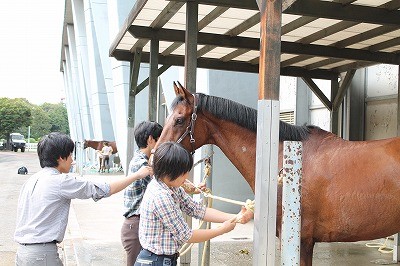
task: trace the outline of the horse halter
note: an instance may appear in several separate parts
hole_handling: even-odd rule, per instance
[[[191,115],[191,119],[188,126],[187,126],[186,130],[180,137],[177,141],[177,143],[180,143],[188,134],[190,138],[191,147],[192,145],[192,150],[191,154],[192,156],[195,152],[194,143],[195,143],[194,134],[194,130],[195,122],[197,118],[197,100],[198,96],[197,94],[193,94],[194,100],[194,105],[193,112]]]

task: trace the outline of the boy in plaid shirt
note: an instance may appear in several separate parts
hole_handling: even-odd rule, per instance
[[[248,211],[243,207],[238,215],[226,213],[212,208],[208,208],[200,203],[194,201],[184,190],[181,186],[189,176],[189,172],[193,165],[193,159],[189,152],[183,148],[180,144],[173,142],[167,142],[160,145],[154,153],[153,162],[153,170],[155,178],[150,182],[148,186],[142,201],[140,212],[141,217],[139,227],[139,239],[143,248],[139,254],[136,261],[135,266],[148,265],[158,266],[169,265],[173,266],[177,265],[178,251],[184,243],[196,243],[205,241],[233,230],[237,221],[241,223],[247,223],[253,215],[252,211]],[[198,229],[192,230],[186,222],[183,216],[183,212],[190,216],[209,222],[213,222],[222,223],[220,227],[209,229]]]
[[[136,180],[127,187],[124,192],[124,214],[125,219],[121,228],[121,241],[127,255],[127,265],[132,266],[136,260],[136,258],[142,248],[139,241],[139,229],[140,211],[139,209],[146,189],[152,178],[150,175],[149,175],[141,179]],[[151,152],[155,145],[157,140],[160,136],[162,131],[162,126],[156,122],[150,121],[143,121],[137,125],[134,130],[135,141],[138,147],[131,161],[130,162],[128,172],[133,173],[137,172],[142,166],[149,166],[148,162]]]

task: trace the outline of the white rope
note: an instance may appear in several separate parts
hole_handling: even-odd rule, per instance
[[[248,210],[254,212],[255,201],[247,200],[244,202],[239,201],[221,197],[212,195],[211,190],[205,191],[201,190],[198,186],[194,185],[191,181],[186,179],[185,183],[189,184],[194,188],[192,192],[193,193],[196,191],[203,194],[204,198],[208,198],[208,202],[207,206],[211,208],[212,204],[212,199],[216,199],[222,201],[223,201],[241,206],[243,206]],[[192,247],[195,243],[185,243],[181,248],[179,252],[181,257],[182,256],[187,253]],[[203,181],[204,183],[206,178],[210,175],[211,171],[211,166],[207,161],[204,169],[205,175]],[[203,248],[201,265],[204,265],[206,253],[206,245],[204,245]],[[241,218],[238,214],[236,217],[232,218],[232,222],[239,222]],[[204,158],[195,164],[200,163],[209,159],[212,155],[212,154],[205,158]],[[198,228],[200,229],[204,222],[202,220]],[[209,229],[211,224],[208,222],[206,228]],[[185,184],[183,184],[182,187],[185,187]]]
[[[245,202],[234,200],[222,197],[213,195],[211,193],[203,191],[197,188],[191,181],[187,180],[185,181],[198,189],[205,197],[215,199],[226,202],[234,204],[241,206],[243,206],[248,210],[252,211],[254,214],[254,209],[255,201],[247,200]]]
[[[393,248],[387,246],[386,244],[388,240],[389,237],[386,237],[386,239],[384,243],[380,243],[372,242],[364,244],[368,247],[371,247],[378,248],[378,251],[385,254],[389,253],[393,253]]]

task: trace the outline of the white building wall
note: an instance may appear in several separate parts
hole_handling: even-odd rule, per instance
[[[74,24],[66,26],[69,28],[73,27],[73,30],[75,39],[72,42],[72,34],[69,35],[69,46],[75,55],[76,59],[76,63],[78,70],[78,75],[74,80],[78,84],[76,93],[79,95],[79,105],[82,116],[84,126],[83,131],[84,133],[83,138],[78,141],[85,139],[93,139],[94,136],[93,131],[92,110],[90,92],[90,75],[89,70],[87,45],[85,28],[84,9],[82,0],[71,0],[72,8],[72,12]],[[72,30],[69,31],[72,33]]]
[[[114,95],[110,87],[107,91],[106,84],[106,80],[110,80],[111,76],[111,66],[108,54],[109,42],[108,29],[107,0],[84,0],[85,27],[86,31],[88,65],[90,76],[90,85],[87,92],[91,99],[91,114],[93,125],[94,139],[115,141],[113,126],[113,122],[111,118],[110,108],[114,109],[114,104],[109,105],[109,99],[114,103]],[[111,85],[108,81],[107,85]]]
[[[310,124],[318,126],[323,129],[327,131],[331,131],[331,125],[330,120],[331,122],[330,116],[331,116],[330,112],[319,99],[312,91],[309,95],[311,96],[309,107],[309,120]],[[324,80],[312,79],[315,83],[330,101],[331,99],[331,82],[328,80]]]
[[[365,109],[365,140],[389,138],[397,136],[397,112],[398,76],[398,66],[386,65],[382,64],[367,68],[365,81],[366,79],[365,90],[366,94]]]
[[[82,96],[82,90],[80,90],[79,82],[78,67],[78,63],[76,57],[76,52],[74,44],[75,42],[74,34],[72,26],[68,25],[67,30],[68,41],[71,45],[65,49],[66,55],[66,61],[68,68],[69,73],[68,78],[70,78],[70,84],[69,93],[72,97],[65,99],[69,102],[73,102],[75,107],[74,111],[76,112],[76,118],[78,122],[78,135],[76,136],[79,138],[74,141],[80,141],[85,137],[84,133],[85,131],[85,127],[89,127],[89,124],[87,118],[82,111],[82,101],[85,99]]]
[[[63,62],[64,70],[63,77],[64,75],[64,89],[66,96],[66,104],[68,112],[68,118],[71,136],[73,140],[81,139],[83,135],[83,127],[81,117],[79,110],[80,110],[78,105],[73,99],[73,93],[75,89],[73,85],[73,80],[72,76],[69,55],[69,48],[65,48],[65,57],[67,60]]]

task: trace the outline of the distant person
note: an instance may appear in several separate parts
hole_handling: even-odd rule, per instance
[[[124,214],[125,219],[121,229],[121,241],[127,256],[127,265],[132,266],[135,262],[137,256],[141,249],[138,232],[140,216],[139,215],[140,211],[139,208],[146,189],[152,178],[151,174],[141,179],[136,180],[127,187],[124,192]],[[129,174],[133,174],[144,166],[148,166],[150,162],[148,162],[151,152],[162,132],[162,126],[156,122],[150,121],[144,121],[135,126],[134,132],[134,137],[138,148],[135,152],[128,169]]]
[[[189,176],[189,172],[193,166],[193,159],[191,154],[179,144],[175,142],[166,142],[158,146],[154,154],[153,163],[154,177],[148,186],[142,201],[140,211],[139,239],[143,248],[140,252],[134,265],[139,266],[145,265],[162,266],[166,265],[173,266],[177,265],[177,260],[179,256],[178,252],[184,243],[197,243],[206,241],[235,229],[236,222],[246,223],[253,217],[253,213],[242,207],[242,211],[238,215],[223,212],[215,209],[206,207],[200,203],[193,200],[181,187]],[[191,229],[186,222],[182,213],[209,222],[223,223],[219,227],[210,229]]]
[[[96,150],[96,153],[98,157],[99,161],[99,169],[98,171],[99,173],[102,172],[103,164],[103,156],[101,150]]]
[[[103,145],[103,147],[101,151],[102,159],[101,169],[104,174],[106,167],[108,172],[109,172],[109,159],[112,154],[113,150],[111,146],[110,146],[108,142],[104,142]]]
[[[117,152],[114,157],[113,162],[114,166],[117,170],[117,172],[121,172],[123,170],[122,167],[119,155],[119,153]]]
[[[81,178],[68,173],[73,161],[72,156],[74,149],[74,143],[67,135],[56,132],[44,136],[38,144],[37,151],[42,170],[30,177],[22,186],[18,202],[16,226],[14,240],[19,244],[16,256],[16,266],[42,265],[62,265],[58,252],[56,244],[63,241],[66,229],[71,199],[86,199],[91,198],[96,201],[120,191],[136,180],[152,174],[152,167],[146,166],[127,177],[113,178],[111,182],[98,182]]]

